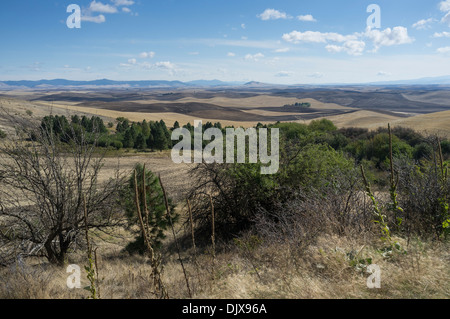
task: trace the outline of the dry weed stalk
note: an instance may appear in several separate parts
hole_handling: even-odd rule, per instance
[[[159,176],[159,180],[160,184],[163,194],[165,202],[167,217],[168,217],[175,243],[177,251],[179,261],[182,268],[185,279],[188,292],[190,298],[192,298],[192,295],[189,283],[188,275],[187,274],[183,261],[181,257],[181,252],[179,244],[174,227],[170,212],[170,208],[169,205],[164,186],[163,185],[160,174]],[[145,164],[144,166],[144,173],[145,171]]]
[[[216,256],[215,239],[215,217],[214,206],[212,196],[213,195],[209,194],[211,209],[212,222],[211,227],[212,225],[212,233],[211,237],[212,245],[212,252],[213,262],[214,264]]]
[[[195,242],[195,238],[194,225],[191,206],[189,199],[187,199],[187,205],[189,217],[190,226],[191,230],[191,235],[192,243],[194,251],[193,259],[197,274],[197,279],[199,284],[201,283],[201,279],[197,257],[197,251]]]
[[[212,196],[210,193],[209,195],[211,210],[211,224],[212,230],[211,236],[212,248],[212,279],[214,282],[215,278],[215,270],[216,256],[215,237],[215,214],[213,201]]]
[[[187,201],[187,205],[188,209],[189,217],[191,232],[191,236],[194,252],[195,257],[196,255],[196,246],[195,241],[194,228],[192,212],[190,202],[188,198]]]
[[[88,280],[90,281],[90,285],[88,288],[91,294],[91,299],[100,299],[100,291],[98,281],[99,276],[98,275],[97,252],[96,254],[97,248],[94,251],[94,258],[92,255],[92,247],[90,243],[88,231],[87,212],[86,198],[87,197],[83,196],[84,211],[85,225],[85,234],[87,245],[87,254],[89,265],[85,269],[87,273]]]
[[[390,229],[389,228],[386,219],[385,221],[386,216],[382,213],[382,208],[380,208],[366,176],[363,165],[360,166],[362,176],[366,190],[366,194],[369,196],[372,201],[373,207],[373,213],[375,218],[374,221],[375,223],[379,224],[382,235],[381,239],[390,243],[391,241]]]
[[[392,209],[394,212],[394,216],[396,221],[397,229],[402,225],[403,218],[398,216],[398,213],[403,214],[404,210],[400,207],[397,199],[398,195],[397,194],[397,190],[399,179],[398,173],[394,171],[393,152],[392,132],[390,124],[388,124],[389,140],[389,149],[390,171],[390,194],[392,202]]]
[[[148,226],[148,208],[146,202],[145,179],[145,166],[144,164],[143,177],[142,192],[143,196],[142,200],[144,204],[145,216],[147,222],[144,224],[144,219],[141,210],[139,198],[139,193],[137,179],[137,170],[134,171],[135,191],[135,203],[140,223],[142,234],[147,248],[150,254],[151,266],[152,267],[154,284],[155,291],[160,291],[161,297],[165,299],[169,299],[168,293],[163,282],[160,267],[160,259],[155,256],[155,253],[151,243],[151,237],[150,232]]]

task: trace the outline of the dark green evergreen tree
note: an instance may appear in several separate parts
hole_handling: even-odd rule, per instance
[[[162,126],[160,125],[158,125],[155,131],[154,138],[154,145],[155,149],[160,150],[164,150],[168,149],[168,142],[167,137]]]
[[[134,148],[141,150],[143,150],[147,148],[147,144],[146,139],[143,133],[139,133],[136,138],[134,145]]]
[[[123,137],[123,142],[122,140],[123,147],[128,148],[133,148],[134,146],[134,140],[131,132],[131,128],[130,128],[126,130],[125,133]]]
[[[161,242],[165,237],[164,232],[170,224],[165,205],[165,201],[158,177],[149,170],[145,171],[145,194],[148,213],[148,223],[152,238],[153,247],[157,249],[161,246]],[[122,197],[130,228],[134,230],[136,235],[135,241],[127,245],[126,250],[131,253],[138,253],[143,254],[145,251],[145,246],[143,236],[140,229],[136,231],[133,226],[140,224],[137,214],[135,205],[135,175],[133,171],[130,177],[128,187],[124,192]],[[138,190],[138,194],[140,201],[144,198],[142,188],[144,169],[140,163],[135,166],[137,174]],[[174,206],[171,199],[168,198],[170,215],[173,223],[177,221],[179,216],[175,212]],[[145,215],[145,209],[141,203],[141,210]]]

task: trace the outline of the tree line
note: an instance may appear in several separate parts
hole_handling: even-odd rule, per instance
[[[141,150],[157,150],[159,151],[171,149],[176,142],[171,140],[172,131],[181,127],[178,121],[175,121],[172,127],[168,127],[163,120],[157,121],[148,121],[144,119],[142,122],[133,122],[126,118],[120,117],[116,119],[117,124],[114,131],[113,129],[114,125],[111,121],[106,127],[104,120],[97,116],[88,117],[75,115],[71,116],[70,121],[64,116],[52,115],[43,118],[41,122],[41,128],[46,131],[56,135],[63,142],[67,142],[78,136],[83,132],[91,142],[96,141],[99,147],[110,147],[118,150],[123,148]],[[202,132],[212,127],[225,131],[220,122],[214,123],[208,122],[202,125]],[[192,138],[194,135],[194,126],[188,123],[182,126],[190,131]],[[97,140],[94,135],[100,135]]]

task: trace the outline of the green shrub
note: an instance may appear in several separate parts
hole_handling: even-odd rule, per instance
[[[278,173],[273,175],[261,175],[261,164],[200,164],[192,170],[193,184],[189,197],[193,205],[192,210],[194,218],[206,233],[210,230],[211,210],[209,199],[205,194],[213,194],[216,230],[218,234],[226,237],[249,228],[253,223],[257,213],[262,211],[273,212],[276,208],[301,193],[312,192],[316,189],[339,187],[339,180],[346,174],[353,174],[354,163],[346,158],[341,152],[337,152],[329,146],[312,144],[292,146],[288,146],[284,143],[281,150],[280,159],[280,169]],[[293,127],[302,128],[295,125]]]
[[[428,143],[423,142],[418,144],[414,147],[413,156],[415,160],[419,160],[425,158],[427,159],[431,159],[434,151],[432,146]]]
[[[320,132],[330,132],[335,131],[338,129],[337,128],[332,121],[326,119],[323,119],[319,120],[315,120],[311,122],[308,126],[310,130]]]
[[[271,126],[271,128],[279,128],[280,130],[280,136],[287,140],[291,140],[295,139],[300,140],[304,139],[311,134],[311,133],[307,125],[302,124],[298,123],[281,123]]]
[[[450,156],[450,140],[445,140],[441,142],[441,146],[442,152],[444,156]]]
[[[306,189],[311,188],[318,188],[330,182],[333,178],[335,174],[350,170],[354,165],[352,161],[345,158],[342,152],[337,151],[325,144],[309,144],[302,148],[295,158],[291,160],[288,164],[280,169],[282,175],[282,180],[283,184],[292,187],[296,185],[301,186]]]

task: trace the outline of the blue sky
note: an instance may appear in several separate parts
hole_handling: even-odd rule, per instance
[[[395,80],[450,75],[450,0],[336,0],[296,1],[196,0],[166,0],[160,1],[138,0],[72,0],[66,1],[50,0],[2,1],[0,16],[0,34],[2,41],[0,53],[0,80],[32,80],[62,78],[77,80],[90,80],[104,78],[116,80],[182,80],[217,79],[225,81],[255,81],[290,84],[346,83]],[[81,28],[69,29],[65,23],[70,14],[65,11],[70,4],[78,4],[82,10]],[[366,9],[371,4],[377,4],[381,11],[381,26],[368,28],[367,19],[371,14]]]

